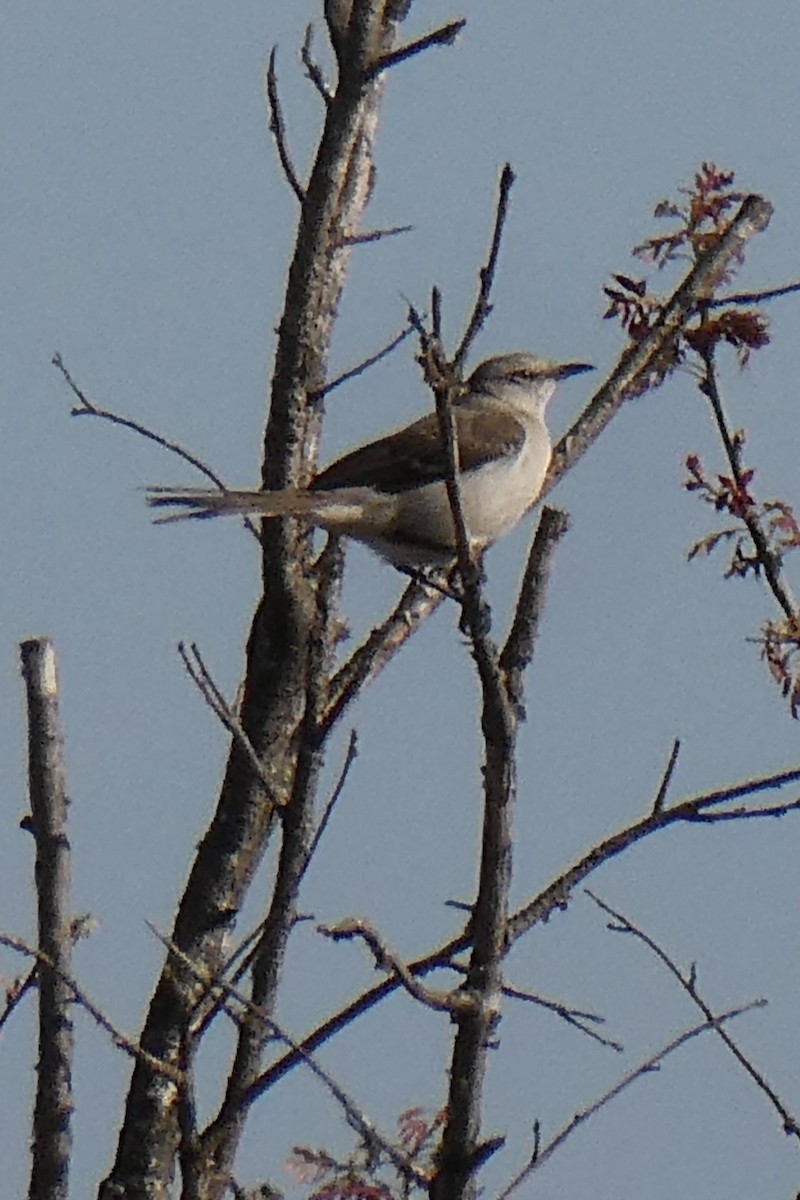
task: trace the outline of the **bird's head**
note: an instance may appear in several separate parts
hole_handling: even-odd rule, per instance
[[[554,393],[558,382],[564,379],[594,369],[589,363],[560,363],[529,352],[516,352],[493,357],[480,364],[468,379],[469,391],[490,395],[502,399],[521,402],[528,406],[533,402],[538,407],[543,408]]]

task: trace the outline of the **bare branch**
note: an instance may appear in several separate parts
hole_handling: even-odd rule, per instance
[[[399,345],[409,337],[412,331],[412,326],[408,325],[377,352],[324,385],[320,391],[314,394],[313,399],[316,401],[328,395],[337,388],[354,378],[359,376],[393,352]]]
[[[15,980],[13,984],[5,989],[6,995],[6,1001],[5,1006],[0,1014],[0,1031],[4,1027],[26,994],[35,987],[38,973],[38,965],[34,965],[24,980],[20,979]]]
[[[38,924],[38,982],[39,1010],[37,1084],[33,1124],[30,1195],[45,1200],[67,1200],[72,1138],[71,1118],[74,1105],[72,1085],[74,1038],[70,1006],[73,996],[65,981],[71,970],[71,850],[67,832],[68,799],[66,789],[63,734],[59,711],[59,690],[55,649],[50,639],[42,637],[20,643],[21,665],[27,695],[29,792],[31,807],[30,829],[34,837],[36,851],[35,872]]]
[[[552,1012],[567,1023],[598,1043],[619,1052],[624,1050],[623,1045],[617,1041],[604,1037],[591,1027],[591,1024],[604,1024],[607,1019],[597,1014],[572,1008],[557,1001],[553,1001],[539,995],[505,984],[502,989],[503,995],[541,1007]]]
[[[533,1004],[553,1013],[575,1028],[600,1044],[620,1052],[624,1049],[620,1043],[604,1037],[591,1028],[591,1024],[604,1024],[606,1019],[598,1014],[569,1007],[560,1002],[547,999],[538,994],[504,983],[501,989],[503,996]],[[467,967],[456,961],[452,961],[447,964],[448,968],[462,975],[466,975]]]
[[[306,193],[296,174],[288,147],[285,124],[278,89],[276,66],[277,47],[273,47],[270,53],[265,79],[265,96],[267,101],[269,114],[269,129],[273,137],[278,155],[284,175],[301,206],[305,201]]]
[[[726,1023],[748,1012],[766,1005],[766,1000],[760,999],[742,1006],[728,1010],[686,1030],[653,1055],[625,1075],[595,1101],[579,1112],[543,1146],[536,1144],[534,1153],[525,1167],[498,1195],[497,1200],[506,1200],[539,1168],[548,1160],[570,1135],[630,1086],[655,1071],[666,1058],[692,1039],[709,1030],[718,1030]]]
[[[344,235],[339,242],[341,246],[351,246],[376,242],[391,237],[413,231],[414,227],[410,224],[374,230],[361,233]]]
[[[371,79],[386,70],[434,46],[445,45],[452,45],[458,35],[466,25],[466,19],[460,19],[439,28],[421,38],[396,49],[379,57],[367,70],[367,77]]]
[[[199,691],[208,706],[220,721],[223,726],[238,742],[250,762],[254,772],[262,783],[272,804],[279,806],[280,803],[273,792],[269,776],[251,741],[247,736],[237,714],[227,701],[218,687],[206,665],[197,644],[193,642],[188,646],[181,640],[178,644],[178,652],[188,675]]]
[[[792,771],[748,781],[742,784],[698,796],[672,808],[663,810],[619,831],[587,851],[583,857],[509,917],[507,928],[508,948],[533,927],[545,921],[555,912],[565,908],[575,887],[602,866],[640,840],[679,823],[694,823],[698,805],[715,805],[740,796],[781,787],[800,780],[800,767]],[[397,990],[402,984],[393,977],[366,990],[306,1035],[300,1043],[307,1052],[314,1051]],[[453,938],[406,966],[413,977],[423,977],[435,970],[454,967],[453,959],[471,945],[471,933],[465,932]],[[254,1083],[251,1090],[257,1096],[269,1089],[298,1064],[297,1057],[289,1053],[264,1071]]]
[[[313,859],[336,805],[342,794],[352,766],[358,754],[358,742],[357,733],[354,728],[350,734],[344,762],[339,777],[319,820],[318,824],[309,848],[308,863]]]
[[[659,830],[677,823],[693,824],[706,819],[744,819],[752,812],[703,814],[703,809],[714,808],[746,795],[755,795],[767,790],[777,789],[800,780],[800,768],[752,780],[737,785],[692,797],[670,807],[650,814],[641,820],[621,830],[592,848],[582,858],[508,919],[508,938],[511,945],[529,930],[556,910],[565,907],[574,888],[604,863],[616,857],[637,842]],[[799,808],[796,801],[782,807],[781,813],[770,811],[768,815],[783,815]]]
[[[479,289],[471,317],[454,357],[454,366],[459,373],[462,369],[474,341],[492,310],[490,300],[504,228],[507,216],[510,192],[515,180],[515,175],[510,165],[506,163],[501,173],[495,219],[489,254],[486,264],[479,272]]]
[[[384,0],[353,0],[346,59],[339,59],[340,76],[335,99],[329,104],[299,215],[278,334],[262,458],[262,483],[267,490],[301,485],[314,473],[321,429],[321,407],[307,402],[323,386],[333,330],[352,256],[339,239],[360,229],[374,179],[373,149],[384,82],[363,77],[370,46],[389,50],[393,32],[386,21]],[[311,637],[317,625],[312,540],[303,524],[290,521],[262,523],[262,594],[248,635],[245,680],[239,720],[257,755],[264,760],[273,795],[287,802],[280,809],[281,854],[275,894],[253,963],[253,999],[269,1010],[283,965],[287,940],[296,920],[295,886],[301,875],[313,829],[313,808],[326,733],[316,710],[307,717],[309,697],[323,688],[308,677],[320,662]],[[214,814],[198,845],[172,931],[174,943],[216,978],[225,957],[225,935],[239,914],[277,824],[262,781],[238,738],[233,738]],[[99,1188],[102,1200],[149,1189],[167,1191],[172,1187],[179,1132],[173,1095],[138,1062],[134,1069],[113,1168]],[[154,989],[140,1041],[159,1056],[178,1062],[186,1034],[205,995],[205,986],[170,956]],[[261,1070],[262,1028],[238,1051],[213,1144],[205,1143],[208,1173],[216,1180],[203,1200],[221,1200],[243,1130],[237,1093]]]
[[[498,996],[502,983],[501,963],[505,952],[505,934],[512,861],[511,819],[516,792],[516,713],[500,671],[497,648],[489,637],[490,613],[481,591],[481,564],[474,561],[462,508],[459,482],[460,466],[452,404],[454,388],[445,371],[436,379],[441,367],[438,342],[421,333],[424,366],[435,395],[437,417],[448,464],[447,491],[455,532],[462,589],[462,625],[469,633],[472,654],[480,680],[482,700],[481,720],[484,743],[484,792],[483,831],[478,893],[472,917],[472,949],[465,987],[473,1003],[453,1014],[457,1027],[450,1068],[449,1099],[435,1175],[430,1188],[431,1200],[460,1200],[467,1183],[486,1156],[479,1142],[481,1102],[487,1054],[499,1016]]]
[[[730,295],[712,299],[708,303],[708,308],[717,308],[732,305],[750,305],[757,304],[800,291],[800,282],[794,282],[780,287],[747,293],[735,293]]]
[[[653,812],[657,813],[662,810],[677,763],[681,743],[679,739],[675,737],[671,750],[653,805]]]
[[[72,409],[71,415],[76,416],[91,415],[128,429],[153,442],[177,456],[199,471],[220,489],[225,490],[225,484],[212,468],[192,453],[179,444],[166,438],[138,422],[107,409],[100,408],[91,403],[76,383],[64,363],[60,353],[56,353],[51,360],[53,365],[60,371],[68,385],[80,402],[80,406]]]
[[[696,981],[696,971],[694,963],[686,976],[666,951],[639,927],[622,914],[612,908],[589,889],[585,889],[586,893],[600,909],[612,917],[615,924],[608,926],[611,930],[632,935],[644,943],[668,970],[709,1022],[713,1020],[713,1012],[700,995]],[[800,1124],[764,1077],[755,1067],[724,1028],[717,1026],[717,1033],[739,1063],[768,1099],[781,1119],[783,1132],[800,1139]]]
[[[522,677],[532,661],[541,620],[543,614],[552,561],[557,545],[569,528],[569,515],[561,510],[545,506],[542,510],[539,523],[527,562],[511,628],[500,656],[499,665],[504,675],[506,688],[520,719],[524,717]]]
[[[363,940],[373,954],[378,969],[390,971],[396,975],[400,983],[411,996],[429,1008],[451,1014],[475,1011],[475,1002],[467,993],[447,990],[433,990],[425,988],[417,981],[407,966],[389,947],[370,923],[362,919],[351,918],[333,925],[318,925],[317,929],[322,935],[335,941],[359,939]]]
[[[415,581],[408,586],[395,607],[385,620],[374,628],[365,640],[334,675],[329,687],[329,701],[323,717],[322,730],[327,733],[335,725],[362,690],[382,672],[419,628],[443,603],[446,596]]]
[[[752,809],[741,807],[729,811],[721,812],[706,813],[699,811],[685,819],[700,824],[712,824],[732,821],[782,817],[794,811],[800,810],[800,799],[783,804]]]
[[[441,290],[438,286],[434,285],[431,290],[431,329],[433,338],[436,343],[442,345],[442,295]]]
[[[164,1077],[177,1086],[182,1086],[184,1081],[182,1073],[169,1064],[148,1053],[142,1046],[117,1029],[110,1020],[79,985],[74,977],[59,970],[49,956],[18,938],[0,933],[0,944],[36,960],[38,970],[45,967],[57,972],[69,994],[70,1003],[76,1003],[109,1035],[115,1045],[131,1057],[146,1064],[150,1070]]]
[[[318,92],[326,106],[330,104],[333,98],[332,93],[325,79],[322,69],[317,61],[312,57],[313,24],[309,23],[306,27],[304,39],[301,49],[301,60],[307,76]]]
[[[94,416],[117,426],[128,429],[172,453],[197,470],[222,491],[227,489],[222,479],[207,463],[178,443],[159,434],[141,423],[120,415],[108,409],[99,408],[92,403],[77,384],[64,363],[60,353],[56,353],[50,361],[60,372],[79,402],[71,411],[71,416]],[[260,542],[258,530],[249,518],[244,518],[243,523],[252,535]]]

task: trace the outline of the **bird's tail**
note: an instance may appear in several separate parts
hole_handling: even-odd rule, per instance
[[[203,519],[224,515],[250,515],[263,518],[291,516],[305,518],[326,528],[345,531],[359,524],[364,514],[366,497],[358,489],[343,489],[327,492],[314,492],[304,489],[288,489],[277,491],[245,490],[183,489],[152,487],[147,489],[147,504],[153,508],[170,508],[180,510],[156,518],[156,523],[167,523],[188,519]]]

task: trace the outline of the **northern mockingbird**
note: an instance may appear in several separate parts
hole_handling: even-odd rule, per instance
[[[432,412],[402,429],[345,454],[316,476],[308,487],[276,491],[149,488],[148,504],[156,508],[171,507],[185,510],[162,518],[160,522],[232,514],[299,518],[327,530],[362,542],[403,570],[450,565],[456,557],[455,530],[445,484],[448,468],[437,415]],[[551,457],[551,441],[543,416],[560,380],[593,369],[585,363],[556,363],[530,353],[512,353],[488,359],[475,369],[452,407],[460,468],[459,481],[461,505],[473,552],[480,552],[511,530],[538,499]]]

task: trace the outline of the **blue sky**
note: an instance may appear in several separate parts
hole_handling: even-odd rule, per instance
[[[65,1],[5,7],[0,62],[0,254],[0,370],[4,587],[0,596],[0,759],[6,784],[0,860],[0,928],[32,933],[31,842],[16,826],[25,806],[25,743],[17,642],[48,632],[60,652],[78,907],[102,921],[75,959],[84,985],[126,1031],[137,1031],[162,953],[144,921],[167,930],[195,842],[207,822],[227,750],[224,734],[185,678],[174,645],[195,638],[220,684],[234,691],[258,579],[253,541],[234,523],[154,530],[139,490],[144,484],[196,482],[175,460],[126,432],[68,414],[72,400],[49,361],[58,350],[90,398],[182,440],[237,485],[257,482],[265,397],[296,213],[267,136],[260,72],[274,42],[289,133],[302,174],[319,128],[320,109],[296,59],[305,23],[318,15],[312,4]],[[469,22],[457,45],[402,65],[389,78],[369,225],[413,224],[413,234],[358,250],[333,347],[334,374],[369,354],[402,327],[405,295],[423,307],[433,281],[444,288],[446,332],[456,339],[487,244],[499,168],[509,160],[518,174],[496,286],[494,315],[474,356],[522,348],[611,368],[622,344],[618,329],[600,320],[610,271],[639,272],[628,249],[652,231],[651,208],[709,158],[736,170],[740,186],[768,194],[776,209],[769,231],[752,245],[741,284],[779,284],[799,274],[800,179],[797,168],[800,10],[789,0],[761,4],[549,3],[416,0],[408,36],[462,14]],[[720,457],[701,398],[686,371],[653,396],[632,402],[552,498],[570,511],[574,527],[559,552],[521,742],[515,897],[525,898],[601,837],[647,810],[673,737],[684,739],[674,796],[800,763],[800,737],[747,639],[771,610],[758,583],[721,580],[722,560],[686,565],[686,548],[709,528],[709,511],[681,488],[685,455],[698,451],[713,469]],[[444,900],[473,894],[479,797],[476,685],[454,612],[441,611],[358,704],[330,755],[332,781],[354,724],[361,751],[302,900],[305,910],[328,922],[356,912],[372,918],[401,953],[416,956],[456,927]],[[709,1002],[720,1007],[767,994],[771,1006],[741,1020],[735,1032],[796,1112],[800,1107],[795,1001],[799,987],[795,823],[668,832],[601,871],[592,886],[640,922],[684,964],[696,959]],[[524,942],[509,964],[513,982],[604,1013],[626,1056],[602,1050],[544,1015],[510,1007],[488,1085],[487,1127],[515,1137],[486,1178],[497,1187],[521,1162],[534,1116],[552,1130],[630,1065],[696,1017],[644,950],[607,931],[589,902],[582,898]],[[572,1195],[602,1179],[603,1196],[666,1198],[681,1190],[715,1200],[796,1189],[798,1152],[719,1045],[696,1043],[576,1136],[540,1177],[542,1196]],[[400,998],[325,1049],[322,1058],[386,1130],[405,1107],[441,1102],[449,1029]],[[796,352],[800,307],[790,298],[770,308],[773,342],[743,373],[727,360],[722,381],[734,424],[747,428],[761,495],[797,500]],[[287,1184],[280,1165],[294,1142],[348,1146],[341,1116],[316,1083],[297,1073],[256,1110],[243,1150],[241,1176]],[[111,1157],[129,1064],[79,1017],[75,1194],[89,1194]],[[323,459],[429,407],[409,347],[329,400]],[[321,945],[310,923],[295,934],[281,1017],[296,1036],[373,977],[358,948]],[[34,1026],[18,1013],[0,1043],[0,1147],[11,1194],[23,1194]],[[345,604],[354,639],[381,616],[399,590],[395,573],[356,547],[349,554]],[[489,593],[502,631],[531,533],[530,521],[489,556]],[[591,376],[565,383],[550,413],[559,433],[587,399]],[[205,1059],[201,1102],[211,1112],[228,1048],[223,1032]],[[255,887],[251,916],[265,894],[266,879]]]

